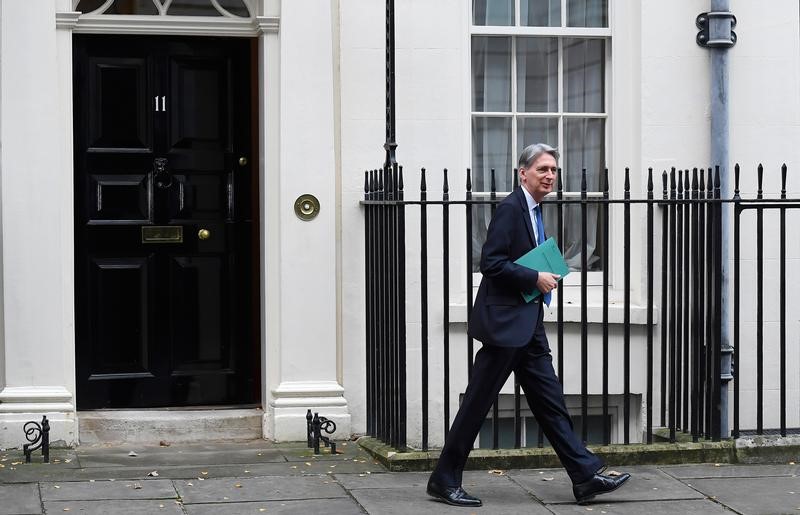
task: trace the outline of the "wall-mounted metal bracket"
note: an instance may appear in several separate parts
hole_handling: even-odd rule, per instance
[[[705,12],[697,16],[696,21],[696,26],[701,30],[697,33],[696,40],[697,44],[703,47],[710,48],[728,48],[734,46],[737,41],[737,35],[733,30],[736,26],[737,22],[736,17],[730,12]]]

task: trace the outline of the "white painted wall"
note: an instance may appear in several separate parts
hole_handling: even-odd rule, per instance
[[[55,2],[3,1],[0,19],[0,48],[4,49],[0,63],[0,177],[2,192],[2,327],[3,381],[0,385],[0,447],[19,443],[23,435],[22,424],[46,414],[51,421],[51,440],[73,444],[76,439],[74,408],[73,249],[71,154],[71,84],[58,81],[60,66],[70,67],[71,56],[64,56],[58,51],[65,35],[55,30]]]
[[[307,408],[337,422],[339,434],[350,434],[350,417],[337,370],[337,261],[336,248],[337,186],[334,65],[335,3],[306,0],[280,2],[281,29],[279,46],[265,56],[279,59],[278,63],[265,62],[267,98],[273,101],[276,87],[280,102],[266,104],[278,108],[278,113],[266,112],[268,130],[273,127],[279,134],[264,133],[279,156],[265,155],[265,239],[268,258],[278,259],[278,263],[267,263],[265,276],[266,346],[268,368],[266,400],[268,404],[265,422],[265,435],[278,440],[301,440],[305,438]],[[295,199],[306,192],[314,195],[320,202],[319,216],[310,221],[302,221],[294,213]],[[266,7],[275,9],[279,6],[273,2]],[[277,71],[279,78],[270,75],[269,71]]]

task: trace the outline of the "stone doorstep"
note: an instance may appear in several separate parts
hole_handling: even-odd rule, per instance
[[[262,409],[188,409],[186,410],[103,410],[78,412],[79,440],[81,445],[145,443],[158,443],[161,439],[176,443],[190,443],[210,441],[244,441],[262,438],[262,427],[263,413]]]
[[[800,462],[800,443],[794,440],[761,438],[758,446],[746,446],[739,440],[641,444],[598,446],[588,446],[592,451],[606,461],[610,466],[653,465],[665,465],[695,463],[775,463]],[[560,468],[561,464],[552,448],[498,449],[476,449],[471,452],[466,468],[474,470]],[[432,471],[438,458],[439,451],[415,451],[401,452],[372,437],[363,437],[358,440],[359,445],[391,472]]]

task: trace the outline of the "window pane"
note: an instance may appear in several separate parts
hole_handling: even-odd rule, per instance
[[[474,36],[472,40],[473,105],[473,111],[507,112],[511,111],[511,39],[507,37],[496,37]]]
[[[557,38],[519,38],[517,42],[517,103],[519,111],[528,112],[554,112],[558,110],[558,45]]]
[[[538,26],[561,27],[561,4],[560,0],[522,0],[521,5],[521,25],[526,26]]]
[[[116,0],[103,14],[145,15],[158,15],[157,7],[153,4],[153,0]]]
[[[558,122],[557,118],[527,118],[519,117],[517,123],[517,148],[519,154],[527,146],[536,143],[546,143],[554,147],[558,145]]]
[[[566,112],[583,112],[600,113],[604,112],[605,80],[605,40],[599,39],[564,39],[564,108]]]
[[[608,27],[608,4],[607,0],[567,0],[567,26],[572,27]]]
[[[242,0],[218,0],[219,5],[229,13],[236,16],[245,17],[249,17],[250,14],[248,9]]]
[[[498,440],[499,448],[504,449],[511,449],[515,447],[514,434],[514,419],[509,417],[501,417],[498,421]],[[479,445],[481,449],[491,449],[493,445],[493,423],[491,418],[487,417],[482,424],[479,435]]]
[[[605,119],[565,118],[564,125],[563,183],[565,191],[580,191],[582,170],[587,169],[587,191],[600,191],[601,185],[602,170],[605,166]],[[566,260],[571,269],[578,271],[581,267],[581,240],[582,222],[580,206],[570,205],[565,207],[563,214],[564,241],[559,243]],[[602,270],[603,266],[601,260],[603,239],[598,217],[599,213],[597,205],[590,205],[588,209],[587,224],[587,253],[588,271]],[[550,215],[545,215],[546,222],[546,230],[555,235],[557,216],[553,208]]]
[[[92,12],[102,6],[105,2],[105,0],[80,0],[77,5],[75,9],[77,12],[86,13]]]
[[[511,118],[486,118],[474,117],[472,130],[473,147],[472,169],[473,191],[491,191],[491,169],[495,168],[495,185],[497,191],[510,191],[512,185],[513,159],[511,155]],[[473,211],[472,252],[473,264],[473,273],[478,271],[481,249],[486,237],[486,233],[491,217],[491,209],[489,205],[476,205]]]
[[[473,157],[472,161],[473,179],[473,191],[490,191],[491,183],[490,173],[493,167],[496,171],[496,185],[497,191],[510,191],[512,183],[511,179],[513,166],[511,152],[511,118],[502,117],[496,118],[473,117]]]
[[[210,0],[173,0],[167,12],[168,15],[193,16],[221,16],[221,14],[212,4]]]
[[[473,24],[484,26],[488,25],[503,26],[510,26],[515,24],[514,0],[473,0]]]

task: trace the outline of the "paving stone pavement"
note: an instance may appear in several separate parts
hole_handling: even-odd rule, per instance
[[[721,465],[715,464],[619,467],[633,476],[628,484],[586,506],[576,506],[567,477],[562,469],[469,471],[464,474],[464,488],[484,501],[483,507],[475,509],[455,508],[431,499],[424,493],[428,474],[423,472],[389,473],[354,442],[339,445],[340,454],[315,456],[302,444],[275,444],[261,440],[242,443],[213,443],[198,445],[135,446],[99,446],[52,450],[50,464],[24,464],[20,450],[0,451],[0,515],[15,515],[67,513],[96,514],[321,514],[331,515],[368,514],[374,515],[431,514],[620,514],[624,515],[721,514],[763,515],[800,514],[800,466],[791,463],[766,465]]]

